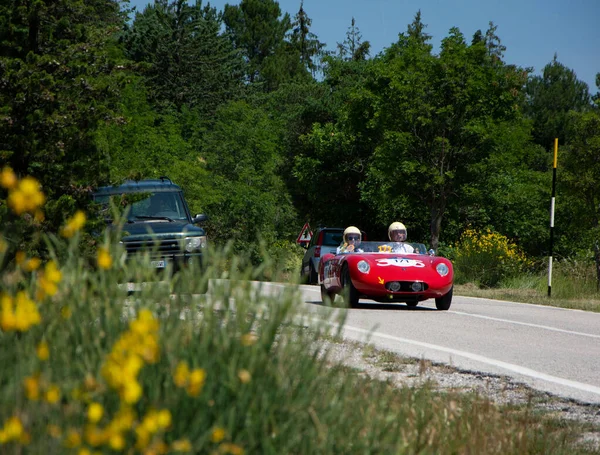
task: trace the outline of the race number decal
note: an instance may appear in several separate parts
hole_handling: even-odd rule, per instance
[[[411,267],[422,268],[426,266],[422,261],[418,260],[403,258],[387,258],[385,259],[377,259],[376,261],[378,265],[383,267],[387,266],[406,267]]]

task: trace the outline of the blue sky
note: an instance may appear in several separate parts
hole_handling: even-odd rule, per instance
[[[468,42],[477,30],[486,31],[491,20],[497,27],[497,33],[506,49],[504,56],[506,62],[523,67],[534,67],[534,74],[540,74],[546,64],[550,63],[556,53],[559,62],[576,72],[578,79],[587,83],[592,94],[598,91],[595,85],[595,76],[600,70],[600,0],[367,0],[304,0],[304,10],[312,20],[311,31],[317,35],[320,41],[326,43],[329,50],[335,50],[337,42],[342,42],[354,16],[363,40],[371,42],[371,55],[375,55],[396,41],[399,33],[404,32],[417,11],[421,9],[422,21],[427,27],[424,31],[432,36],[431,43],[437,53],[442,39],[448,36],[449,28],[457,26]],[[293,18],[300,6],[300,0],[279,0],[280,8]],[[239,4],[239,0],[215,0],[208,2],[221,11],[225,4]],[[148,0],[130,0],[131,5],[142,11]]]

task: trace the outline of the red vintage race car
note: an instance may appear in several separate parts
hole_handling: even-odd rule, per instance
[[[319,280],[323,302],[334,301],[336,294],[345,295],[349,307],[355,307],[361,298],[371,299],[380,302],[403,302],[410,306],[414,306],[423,301],[434,297],[437,310],[448,310],[451,304],[453,289],[453,267],[450,260],[434,255],[433,251],[427,252],[424,244],[396,242],[361,242],[356,252],[324,255],[320,261]]]

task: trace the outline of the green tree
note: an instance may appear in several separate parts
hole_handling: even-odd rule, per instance
[[[555,54],[553,61],[546,65],[541,76],[531,76],[526,85],[526,98],[524,106],[524,113],[533,121],[533,136],[535,141],[549,151],[553,149],[554,139],[558,138],[561,145],[565,143],[570,111],[582,112],[589,109],[591,100],[587,84],[578,80],[574,71],[566,67],[558,61]]]
[[[299,50],[300,63],[314,76],[318,73],[321,68],[320,60],[324,55],[325,44],[320,42],[317,36],[310,31],[312,21],[308,16],[303,7],[303,1],[301,1],[300,9],[294,18],[290,40],[292,46]]]
[[[289,51],[291,49],[285,41],[285,37],[292,27],[290,17],[287,12],[282,16],[278,1],[272,0],[242,0],[239,5],[225,5],[223,17],[224,22],[233,42],[235,48],[242,53],[247,63],[247,79],[250,83],[259,82],[265,83],[269,90],[277,87],[273,78],[277,78],[277,70],[283,68],[282,72],[290,70]],[[295,53],[295,58],[299,61],[299,54]]]
[[[364,178],[369,157],[373,151],[372,138],[365,121],[370,111],[368,102],[349,104],[349,99],[364,96],[368,98],[369,94],[364,87],[368,78],[370,60],[347,60],[327,55],[324,71],[324,80],[317,89],[306,90],[307,96],[300,119],[303,126],[299,137],[300,141],[290,148],[288,156],[293,168],[290,174],[293,179],[290,183],[298,211],[314,225],[343,226],[349,224],[359,224],[361,220],[369,220],[365,205],[361,200],[358,185]],[[353,109],[354,116],[348,112],[349,107]],[[366,230],[369,226],[361,224]]]
[[[285,238],[295,231],[296,226],[294,209],[284,183],[279,174],[281,163],[281,137],[278,126],[262,109],[253,107],[242,101],[227,103],[218,109],[214,128],[205,135],[202,145],[202,151],[210,177],[210,182],[216,190],[214,199],[207,201],[207,212],[210,217],[210,227],[216,241],[222,242],[233,238],[240,249],[257,248],[259,238],[271,243],[278,238]]]
[[[222,24],[222,15],[209,5],[203,6],[201,0],[191,6],[184,0],[155,0],[154,4],[147,6],[143,12],[136,14],[132,27],[124,35],[123,40],[129,57],[136,61],[145,64],[144,76],[149,89],[150,100],[163,107],[173,107],[178,110],[185,106],[197,109],[206,117],[212,115],[218,106],[228,100],[239,96],[242,88],[243,63],[240,55],[233,48],[229,37],[221,32]]]
[[[357,61],[365,60],[369,57],[370,49],[370,41],[362,41],[362,35],[357,25],[354,17],[352,17],[351,24],[347,31],[345,40],[341,43],[337,43],[338,57],[342,59]]]
[[[131,73],[116,40],[116,36],[123,28],[125,16],[120,10],[121,2],[116,0],[97,0],[86,2],[71,0],[42,0],[34,2],[19,0],[11,0],[0,5],[0,87],[0,166],[8,164],[21,176],[29,174],[40,180],[48,197],[46,208],[46,228],[56,230],[76,204],[84,204],[87,200],[87,188],[107,180],[107,161],[95,141],[95,132],[100,124],[118,122],[119,116],[117,102],[121,88],[126,85]]]
[[[560,226],[566,241],[562,247],[566,254],[570,254],[575,249],[592,249],[595,242],[600,242],[600,195],[599,191],[600,173],[600,112],[597,108],[583,113],[571,112],[567,132],[568,146],[561,148],[559,163],[560,188],[564,191],[557,196],[557,213],[561,213],[560,217],[561,225],[557,224],[557,230]]]
[[[418,12],[406,35],[401,33],[398,43],[390,48],[375,66],[373,82],[369,86],[375,100],[370,124],[373,131],[381,137],[369,164],[368,177],[362,185],[363,198],[372,206],[378,206],[377,215],[382,222],[401,217],[418,225],[422,223],[423,208],[429,213],[430,243],[433,248],[438,247],[444,217],[450,205],[456,203],[456,196],[464,185],[474,182],[481,174],[480,168],[504,135],[495,133],[510,127],[511,121],[519,122],[520,88],[525,80],[526,72],[502,62],[496,53],[490,54],[487,39],[475,40],[469,47],[458,29],[452,28],[448,37],[443,40],[439,56],[433,55]]]

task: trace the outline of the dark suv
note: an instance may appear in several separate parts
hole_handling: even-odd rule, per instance
[[[182,265],[195,258],[200,260],[208,242],[205,230],[195,224],[208,220],[205,214],[198,214],[192,217],[181,188],[166,177],[161,178],[137,181],[129,180],[120,185],[100,187],[93,194],[93,200],[97,203],[105,205],[104,209],[108,212],[108,206],[111,196],[117,205],[125,204],[127,208],[125,212],[127,219],[121,241],[125,247],[128,255],[144,252],[150,252],[152,265],[158,269],[162,269],[171,263],[175,271]]]

